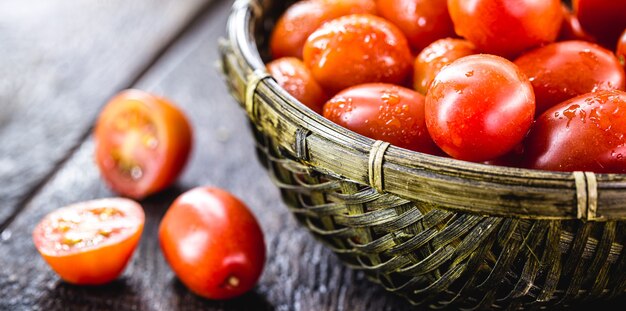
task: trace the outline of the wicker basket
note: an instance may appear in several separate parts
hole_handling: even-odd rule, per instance
[[[232,94],[244,107],[251,121],[259,158],[278,187],[286,204],[300,222],[337,254],[346,265],[365,272],[370,278],[390,291],[403,296],[413,304],[434,307],[526,309],[559,305],[563,306],[592,299],[608,299],[624,294],[626,287],[626,254],[623,250],[626,234],[626,176],[584,172],[558,173],[482,165],[413,152],[367,138],[338,126],[311,111],[284,91],[266,73],[263,61],[268,34],[276,18],[291,2],[242,0],[234,4],[228,27],[228,39],[220,43],[223,71]]]

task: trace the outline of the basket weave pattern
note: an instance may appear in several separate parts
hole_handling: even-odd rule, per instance
[[[297,103],[266,74],[256,46],[263,46],[272,20],[288,3],[242,1],[235,2],[229,24],[229,41],[221,42],[222,67],[233,97],[241,103],[250,118],[252,131],[257,143],[257,156],[280,191],[284,201],[296,218],[353,269],[362,270],[375,282],[417,304],[435,308],[452,307],[487,309],[528,309],[558,305],[564,306],[591,299],[607,299],[625,294],[626,286],[626,256],[623,245],[626,234],[623,220],[626,215],[626,177],[618,175],[596,175],[588,172],[554,173],[492,167],[430,156],[402,150],[380,141],[372,141],[331,124]]]

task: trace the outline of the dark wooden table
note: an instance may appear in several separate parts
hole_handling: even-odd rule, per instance
[[[218,57],[217,40],[223,35],[232,0],[122,0],[88,1],[46,0],[18,1],[0,1],[0,310],[199,310],[404,310],[410,308],[405,302],[366,280],[363,275],[343,267],[335,256],[298,225],[281,202],[277,191],[257,162],[243,112],[229,95],[216,66]],[[194,152],[186,169],[176,185],[162,193],[142,201],[147,218],[142,240],[129,266],[118,280],[106,286],[92,287],[74,286],[60,281],[36,252],[30,236],[34,226],[46,213],[70,203],[116,195],[105,187],[93,162],[94,145],[91,135],[92,126],[101,107],[117,92],[126,88],[140,88],[168,97],[177,103],[191,119],[195,132]],[[268,258],[262,278],[253,291],[241,298],[226,302],[207,301],[191,294],[175,277],[160,252],[157,239],[158,224],[169,204],[183,191],[199,185],[215,185],[232,191],[250,206],[264,228]]]
[[[118,0],[96,1],[40,0],[22,1],[0,1],[0,310],[367,310],[411,310],[407,303],[366,280],[362,274],[343,267],[335,256],[298,225],[281,202],[277,191],[257,162],[243,112],[229,96],[217,68],[217,39],[223,35],[232,0]],[[92,126],[101,107],[116,93],[124,88],[140,88],[168,97],[179,104],[192,120],[195,132],[195,148],[187,168],[175,186],[142,202],[147,216],[145,228],[140,245],[123,275],[112,284],[96,287],[74,286],[60,281],[36,252],[30,236],[34,226],[47,213],[59,207],[79,201],[114,196],[104,185],[93,162]],[[253,291],[240,298],[226,302],[208,301],[191,294],[175,277],[161,254],[156,236],[159,222],[170,203],[183,191],[202,185],[215,185],[229,190],[247,202],[264,228],[268,258],[262,278]]]

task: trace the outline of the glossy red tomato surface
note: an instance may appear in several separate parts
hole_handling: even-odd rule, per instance
[[[583,30],[577,17],[571,11],[566,5],[562,5],[563,11],[563,19],[559,33],[557,41],[580,40],[592,42],[596,42],[594,38]]]
[[[325,22],[343,16],[353,14],[376,14],[376,6],[373,0],[311,0],[309,1],[299,1],[289,7],[279,19],[273,29],[270,39],[270,50],[274,58],[289,57],[296,57],[301,59],[303,56],[303,47],[307,37]]]
[[[620,35],[626,28],[626,0],[573,0],[572,3],[574,11],[583,29],[597,40],[601,44],[610,50],[614,50],[615,45]]]
[[[415,60],[413,81],[414,85],[414,89],[423,94],[426,94],[431,83],[442,68],[457,59],[477,53],[473,44],[467,40],[451,38],[445,38],[434,42],[421,51]]]
[[[240,296],[254,287],[262,272],[265,261],[265,245],[262,231],[254,216],[241,201],[231,194],[221,189],[209,187],[200,187],[188,191],[177,198],[170,207],[161,221],[159,232],[160,245],[166,260],[179,279],[193,292],[200,296],[211,299],[228,299]]]
[[[518,58],[514,62],[530,80],[536,97],[536,115],[540,114],[549,108],[566,100],[592,91],[616,89],[624,90],[626,82],[624,70],[618,60],[613,53],[595,44],[584,41],[564,41],[551,44],[529,51]]]
[[[192,132],[189,122],[184,114],[168,100],[139,90],[126,90],[111,99],[101,112],[94,131],[96,150],[96,162],[105,181],[115,192],[138,200],[161,190],[173,183],[186,164],[192,146]]]
[[[474,43],[479,51],[511,58],[518,55],[525,50],[547,43],[552,42],[557,38],[563,16],[560,0],[518,0],[514,1],[506,0],[448,0],[448,8],[455,27],[456,33]]]
[[[114,198],[82,202],[58,209],[45,216],[33,231],[33,238],[35,246],[44,259],[61,278],[69,283],[87,285],[98,285],[107,283],[117,278],[122,272],[129,261],[139,241],[143,228],[145,216],[140,205],[128,199]]]
[[[310,71],[301,60],[293,57],[287,57],[274,60],[266,65],[269,72],[278,83],[282,87],[295,98],[311,109],[320,114],[322,113],[323,106],[329,97],[326,93],[313,77]]]
[[[324,117],[346,128],[373,139],[386,141],[396,146],[416,151],[432,154],[442,154],[430,137],[426,128],[424,118],[424,96],[410,89],[390,84],[373,83],[355,86],[340,92],[327,103],[324,108]]]
[[[626,173],[626,93],[622,91],[599,91],[594,93],[585,94],[562,103],[548,110],[538,118],[525,143],[525,151],[526,167],[536,169],[559,171],[591,171],[597,173]]]
[[[454,28],[447,9],[447,0],[376,0],[378,14],[390,21],[401,29],[406,36],[410,44],[415,51],[420,51],[434,41],[441,38],[452,37],[455,35]]]
[[[304,62],[311,70],[316,80],[327,90],[332,94],[348,87],[364,83],[377,82],[400,84],[409,74],[411,70],[412,58],[411,52],[405,37],[397,27],[384,19],[370,15],[349,15],[327,22],[315,31],[307,40],[304,50]]]
[[[510,61],[494,55],[480,54],[463,57],[444,67],[436,77],[427,93],[425,103],[425,117],[427,128],[436,144],[448,154],[457,159],[478,162],[492,160],[509,152],[522,141],[532,123],[535,110],[535,102],[531,84],[523,73]]]
[[[623,34],[618,42],[617,48],[616,50],[616,54],[620,62],[623,66],[626,71],[626,28]]]

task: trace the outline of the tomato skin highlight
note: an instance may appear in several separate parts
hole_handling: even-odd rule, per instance
[[[420,152],[432,154],[443,154],[433,142],[426,128],[424,118],[424,96],[410,89],[395,85],[379,83],[372,83],[355,86],[344,90],[328,101],[324,107],[324,117],[344,127],[371,138],[388,142],[396,146]]]
[[[432,82],[441,69],[455,60],[465,56],[476,54],[476,49],[472,43],[464,39],[446,38],[434,42],[422,50],[416,58],[414,65],[414,76],[413,81],[415,90],[425,95]]]
[[[620,39],[618,42],[616,53],[617,56],[625,71],[626,71],[626,28]]]
[[[584,31],[598,40],[596,41],[607,49],[614,50],[615,46],[620,35],[626,28],[626,0],[572,0],[572,7]]]
[[[265,263],[265,245],[262,232],[254,216],[242,202],[231,194],[221,189],[208,187],[200,187],[185,192],[175,200],[161,221],[159,232],[159,242],[166,260],[179,279],[195,294],[210,299],[229,299],[242,295],[255,285],[261,274]]]
[[[274,60],[266,65],[269,72],[278,83],[282,87],[295,98],[319,114],[322,113],[323,106],[329,97],[326,93],[313,77],[310,71],[301,60],[291,57],[287,57]]]
[[[101,112],[94,130],[96,163],[104,180],[111,189],[120,194],[135,199],[140,199],[164,189],[174,182],[186,165],[192,146],[192,129],[186,116],[173,104],[164,98],[139,90],[125,90],[110,100]]]
[[[585,32],[582,28],[578,19],[565,4],[562,5],[563,11],[563,19],[561,27],[559,33],[557,41],[579,40],[591,42],[596,42],[595,38]]]
[[[270,50],[273,58],[294,57],[302,59],[303,55],[303,47],[309,35],[326,22],[339,17],[352,14],[376,14],[376,7],[373,0],[313,0],[311,1],[299,1],[290,6],[279,19],[273,29],[270,39]]]
[[[426,96],[425,105],[425,118],[428,130],[436,144],[449,155],[457,159],[476,162],[492,160],[509,152],[522,141],[532,123],[535,110],[534,96],[531,84],[523,73],[510,61],[495,55],[479,54],[460,58],[442,69],[433,82]]]
[[[420,51],[434,41],[455,35],[454,28],[447,7],[447,0],[376,0],[377,10],[380,15],[394,24],[405,34],[412,48],[416,51]]]
[[[597,173],[626,173],[626,107],[626,92],[614,90],[604,90],[593,93],[584,94],[553,107],[542,114],[537,120],[525,142],[525,166],[534,169],[557,171],[591,171]]]
[[[539,115],[551,107],[571,98],[594,91],[615,89],[622,90],[626,87],[626,79],[623,68],[613,53],[595,44],[584,41],[564,41],[547,45],[530,51],[517,58],[514,62],[530,80],[534,90],[537,105],[536,114]]]
[[[304,49],[304,62],[311,71],[316,79],[329,93],[333,94],[354,85],[377,82],[398,84],[402,83],[411,71],[412,55],[405,36],[396,26],[381,18],[371,15],[357,15],[343,16],[324,24],[308,37]]]
[[[101,285],[112,281],[120,275],[128,263],[140,239],[145,219],[144,213],[140,205],[128,199],[116,198],[110,198],[78,203],[56,210],[45,216],[33,231],[33,241],[40,254],[55,272],[66,282],[79,285]],[[102,217],[102,213],[98,217],[101,223],[92,223],[85,226],[80,222],[95,221],[87,213],[108,208],[112,209],[111,216]]]
[[[546,0],[542,1],[528,0],[511,1],[507,0],[448,0],[448,8],[457,34],[474,43],[478,50],[485,53],[494,54],[508,58],[515,57],[525,50],[555,41],[559,32],[563,14],[560,0]]]

